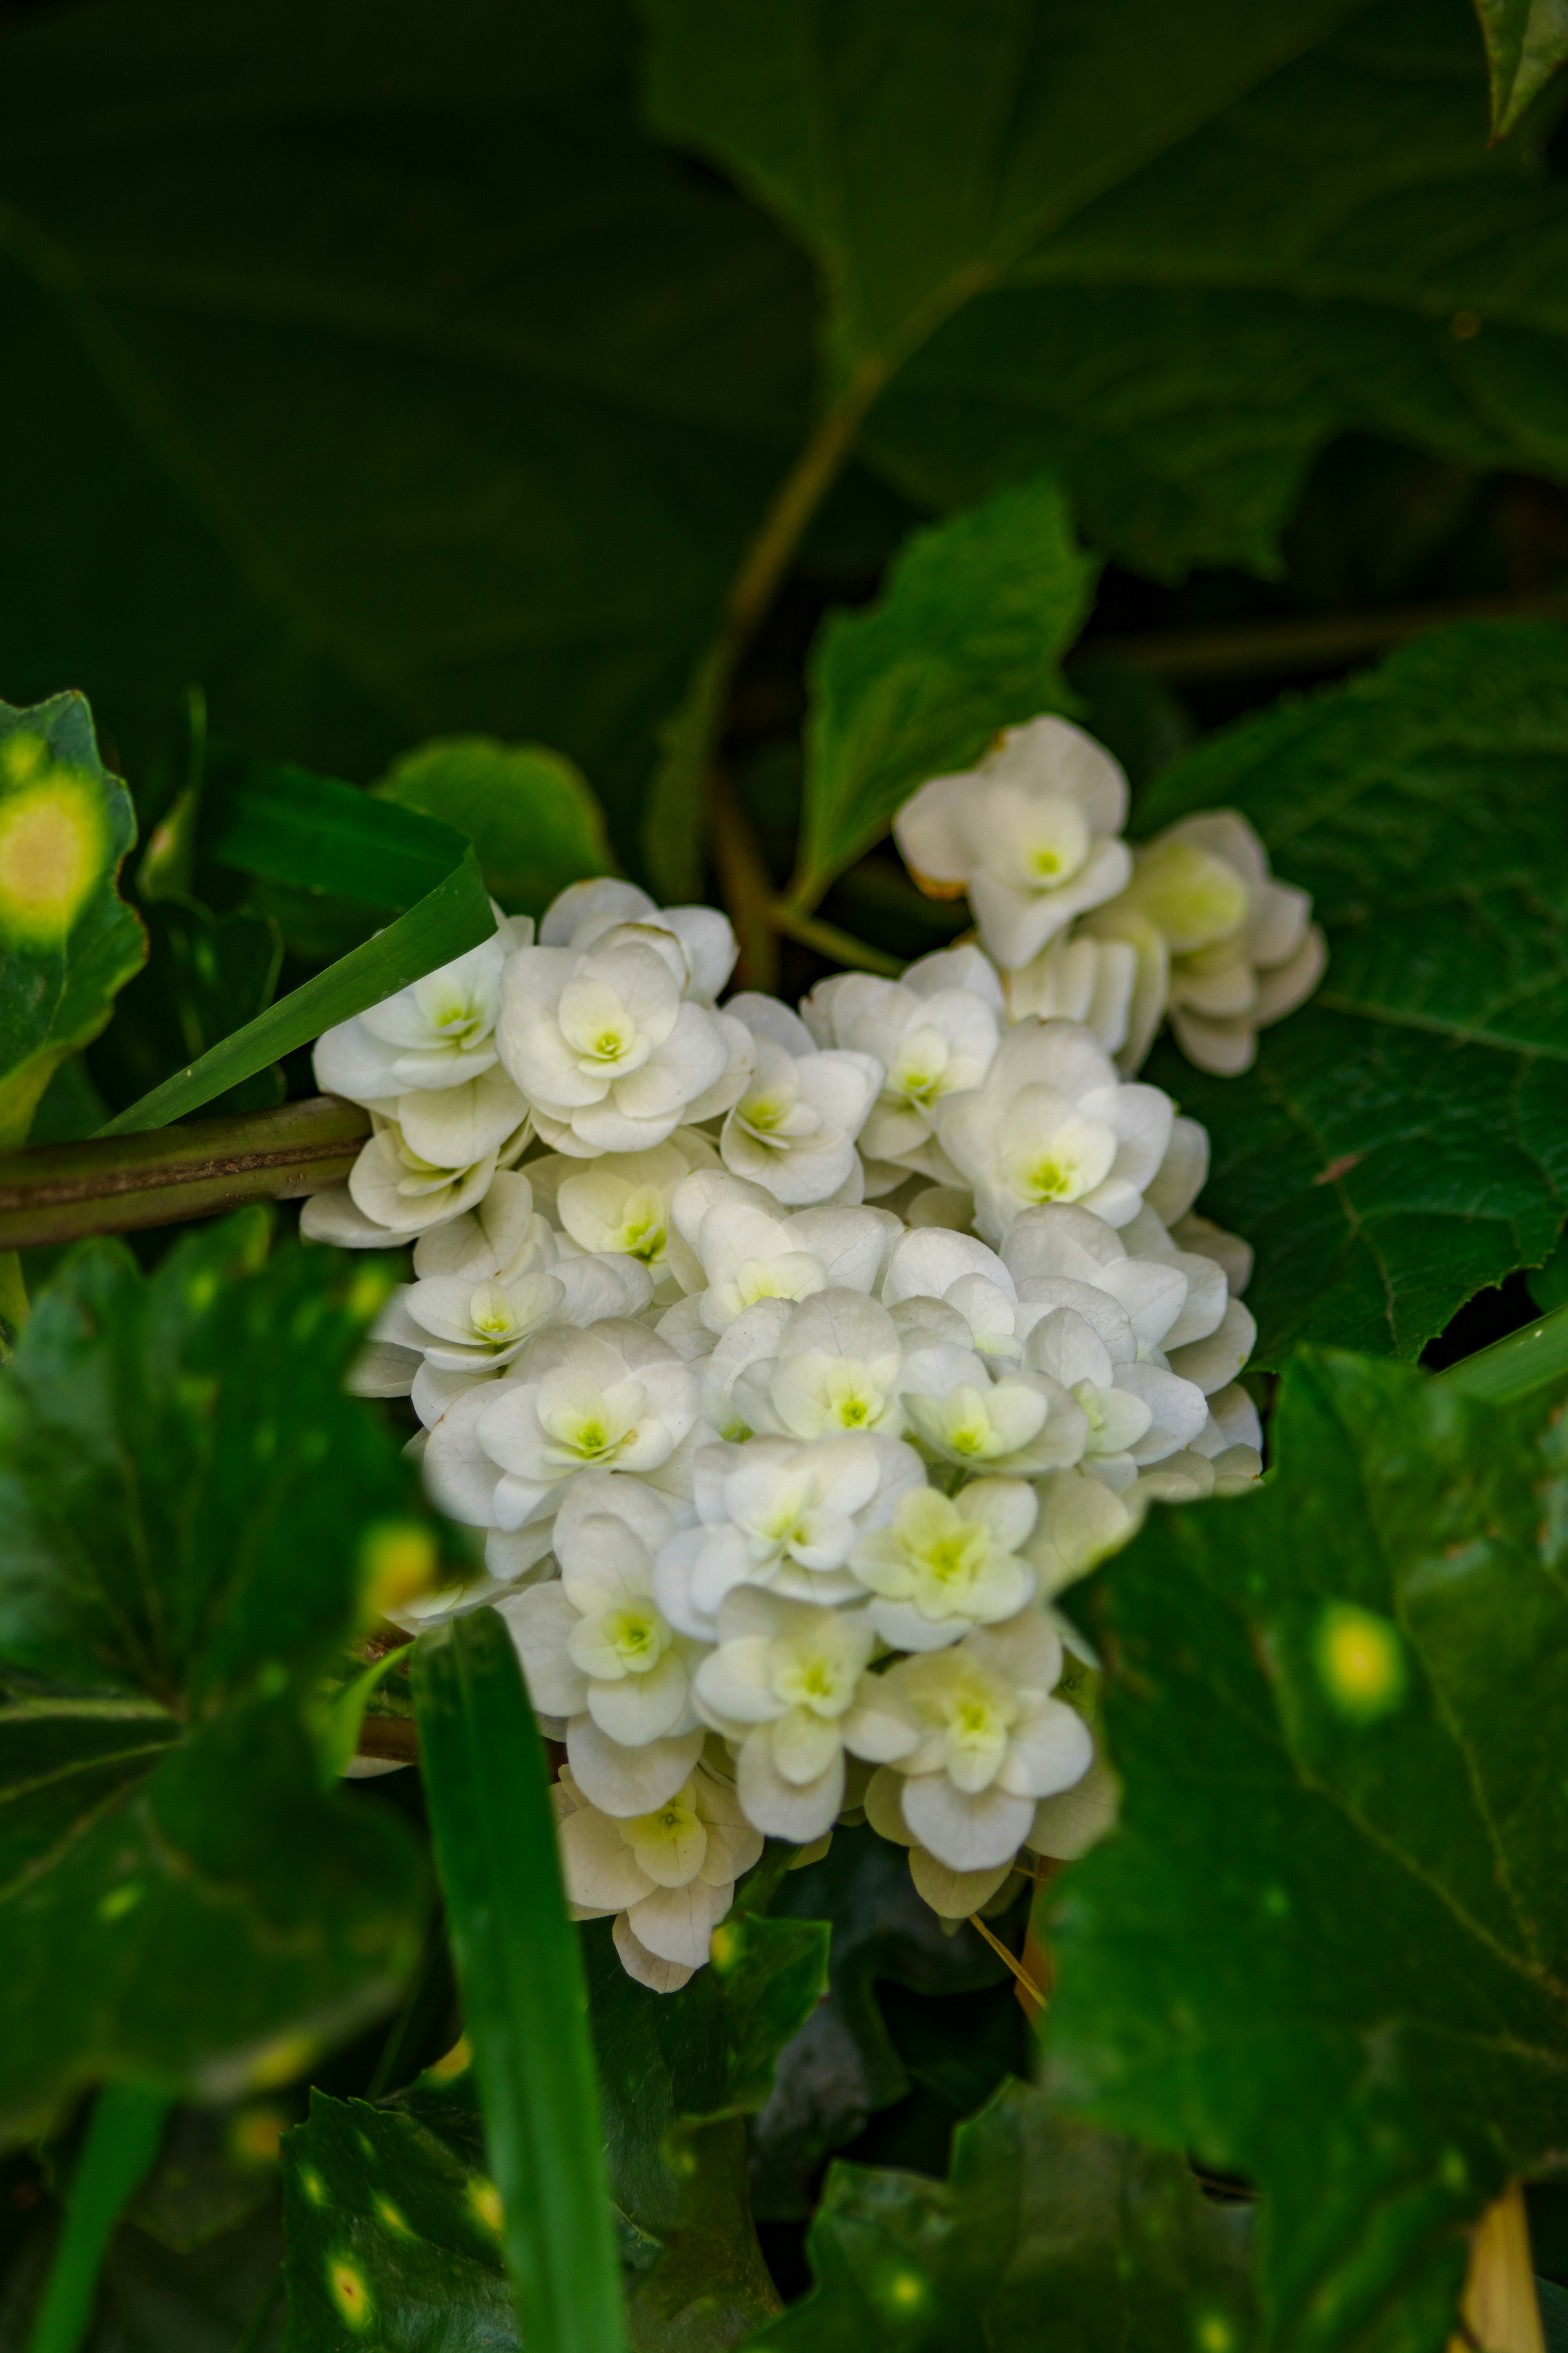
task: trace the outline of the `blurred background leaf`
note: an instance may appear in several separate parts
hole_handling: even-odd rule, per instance
[[[372,790],[374,795],[435,817],[472,839],[488,890],[508,913],[541,914],[557,894],[573,882],[614,870],[602,809],[580,772],[563,757],[538,745],[508,745],[479,735],[433,740],[403,755]]]

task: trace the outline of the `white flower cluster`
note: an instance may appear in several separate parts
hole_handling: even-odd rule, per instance
[[[710,909],[661,909],[626,882],[596,881],[566,891],[539,926],[500,920],[495,938],[319,1041],[319,1082],[369,1107],[375,1129],[347,1185],[306,1203],[305,1235],[357,1247],[413,1240],[412,1280],[394,1293],[355,1376],[363,1393],[412,1398],[428,1490],[448,1515],[485,1532],[483,1575],[410,1605],[404,1625],[490,1604],[510,1625],[543,1729],[565,1746],[556,1796],[566,1883],[578,1916],[609,1915],[626,1968],[663,1991],[686,1982],[766,1836],[817,1852],[838,1821],[862,1819],[908,1849],[916,1887],[951,1918],[1000,1899],[1026,1857],[1078,1854],[1110,1820],[1115,1792],[1087,1715],[1088,1655],[1053,1598],[1132,1533],[1149,1500],[1246,1490],[1260,1471],[1258,1419],[1238,1377],[1253,1340],[1247,1246],[1194,1216],[1207,1139],[1160,1091],[1120,1073],[1093,1022],[1029,1005],[978,946],[925,957],[896,982],[847,973],[817,985],[796,1013],[760,995],[718,999],[735,957],[729,924]],[[1032,955],[1058,918],[1028,896],[1055,857],[1068,913],[1137,886],[1105,755],[1068,729],[1079,792],[1040,806],[1004,760],[992,826],[1019,811],[1007,881],[973,870],[977,909]],[[1258,961],[1258,900],[1235,956]]]
[[[1266,852],[1249,823],[1234,810],[1208,811],[1179,820],[1151,842],[1131,849],[1121,838],[1129,799],[1125,775],[1100,744],[1068,722],[1047,714],[1004,733],[973,770],[928,781],[898,813],[894,836],[911,874],[932,897],[968,895],[983,944],[1000,969],[1013,1016],[1066,1017],[1085,1022],[1127,1075],[1139,1069],[1166,1013],[1182,1050],[1200,1068],[1226,1076],[1245,1071],[1256,1055],[1256,1032],[1300,1005],[1322,975],[1327,951],[1307,892],[1272,880]]]

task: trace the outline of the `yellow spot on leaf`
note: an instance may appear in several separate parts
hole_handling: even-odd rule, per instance
[[[414,2234],[401,2212],[390,2200],[378,2194],[374,2200],[376,2213],[385,2227],[398,2236],[412,2238]]]
[[[1194,2341],[1198,2353],[1232,2353],[1237,2342],[1237,2333],[1233,2323],[1227,2316],[1220,2312],[1210,2310],[1198,2317],[1194,2330]]]
[[[229,2154],[241,2164],[270,2168],[279,2161],[280,2137],[289,2120],[283,2112],[268,2105],[242,2108],[232,2119],[228,2135]]]
[[[127,1882],[110,1890],[100,1899],[97,1908],[100,1922],[110,1923],[125,1915],[140,1903],[145,1891],[140,1882]]]
[[[468,2038],[465,2035],[460,2037],[448,2052],[431,2064],[426,2073],[428,2079],[437,2083],[447,2083],[464,2073],[471,2064],[472,2052]]]
[[[882,2286],[882,2300],[892,2310],[902,2313],[910,2313],[918,2310],[928,2301],[930,2293],[929,2283],[923,2275],[911,2270],[900,2270],[888,2275]]]
[[[17,746],[37,741],[12,737],[6,745],[4,767],[12,788],[0,802],[0,928],[16,942],[47,946],[63,939],[109,860],[109,840],[100,797],[91,779],[68,768],[38,767]],[[32,780],[16,784],[19,773]]]
[[[372,1623],[425,1593],[437,1582],[438,1550],[432,1529],[415,1522],[383,1522],[367,1530],[362,1545],[362,1609]]]
[[[328,2284],[334,2302],[346,2323],[357,2331],[363,2331],[370,2327],[374,2309],[367,2284],[356,2268],[343,2258],[330,2258],[327,2266]]]
[[[394,1277],[390,1271],[381,1267],[368,1266],[358,1271],[348,1292],[345,1303],[348,1314],[356,1320],[368,1323],[377,1314],[394,1286]]]
[[[249,2070],[249,2082],[258,2088],[266,2088],[289,2082],[303,2073],[314,2056],[317,2045],[310,2035],[300,2033],[282,2037],[260,2051]]]
[[[480,2221],[498,2237],[500,2233],[503,2221],[503,2208],[500,2194],[494,2184],[484,2177],[476,2175],[470,2180],[468,2187],[468,2195],[471,2207]]]
[[[1404,1648],[1397,1629],[1385,1618],[1347,1603],[1329,1604],[1320,1619],[1315,1643],[1318,1669],[1328,1697],[1340,1712],[1355,1722],[1371,1723],[1399,1706],[1407,1683]]]
[[[322,2178],[315,2168],[303,2165],[300,2170],[300,2186],[312,2204],[322,2207],[329,2201],[327,2189]]]
[[[740,1957],[740,1939],[733,1927],[722,1924],[713,1930],[710,1940],[710,1957],[712,1964],[721,1976],[732,1968]]]

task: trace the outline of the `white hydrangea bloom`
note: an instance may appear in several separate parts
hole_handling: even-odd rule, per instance
[[[898,1329],[885,1307],[857,1291],[825,1290],[782,1312],[772,1333],[773,1354],[754,1356],[732,1381],[730,1409],[752,1431],[805,1440],[843,1432],[873,1431],[897,1438],[905,1418],[899,1393],[902,1351]]]
[[[353,1018],[324,1032],[312,1050],[313,1071],[321,1092],[388,1111],[405,1093],[446,1090],[482,1077],[498,1060],[494,1032],[500,1008],[502,972],[509,954],[532,941],[533,925],[531,918],[499,919],[495,936]]]
[[[942,1182],[955,1175],[934,1139],[934,1107],[944,1096],[979,1085],[989,1068],[1000,1039],[999,992],[993,969],[976,957],[991,985],[989,990],[973,985],[974,968],[959,951],[910,967],[901,983],[851,972],[820,982],[802,1004],[803,1021],[820,1046],[853,1050],[881,1064],[883,1083],[858,1139],[865,1161],[889,1164],[883,1183],[896,1182],[903,1171],[913,1170]],[[948,965],[956,965],[965,976],[942,987]]]
[[[1128,1331],[1125,1353],[1113,1354],[1090,1322],[1070,1306],[1055,1307],[1030,1333],[1026,1354],[1028,1366],[1048,1375],[1069,1392],[1085,1414],[1089,1428],[1083,1465],[1110,1486],[1131,1486],[1142,1465],[1155,1462],[1194,1442],[1209,1420],[1208,1398],[1194,1382],[1135,1356]]]
[[[937,1460],[963,1469],[1024,1476],[1076,1463],[1083,1455],[1090,1430],[1085,1412],[1065,1387],[1042,1372],[1001,1370],[998,1377],[978,1352],[945,1342],[914,1348],[904,1359],[901,1374],[904,1404],[913,1437]]]
[[[660,909],[646,892],[627,881],[601,876],[569,886],[552,903],[540,924],[539,944],[583,952],[631,943],[654,945],[681,978],[681,994],[688,1001],[712,1008],[733,967],[739,949],[728,918],[716,909],[699,905]],[[679,967],[668,944],[672,940],[679,951]]]
[[[616,1917],[616,1947],[628,1974],[659,1992],[674,1991],[708,1960],[712,1932],[731,1907],[735,1882],[762,1855],[763,1837],[746,1820],[735,1792],[700,1766],[662,1803],[640,1816],[614,1818],[588,1803],[569,1766],[562,1767],[553,1795],[565,1888],[574,1918]]]
[[[716,1338],[749,1308],[764,1299],[800,1300],[829,1287],[869,1292],[879,1278],[889,1240],[900,1229],[891,1214],[858,1205],[826,1207],[782,1215],[771,1197],[725,1171],[698,1172],[677,1188],[669,1210],[677,1233],[696,1263],[700,1289],[672,1313],[678,1329],[695,1323]]]
[[[563,1236],[563,1253],[618,1254],[637,1261],[648,1269],[657,1300],[667,1305],[702,1282],[700,1270],[672,1225],[669,1209],[675,1191],[695,1169],[717,1169],[721,1163],[715,1144],[694,1128],[679,1127],[667,1142],[634,1154],[605,1154],[589,1162],[555,1153],[531,1164],[529,1171],[542,1207],[554,1219]]]
[[[858,1535],[891,1517],[901,1493],[925,1482],[922,1465],[911,1448],[889,1438],[845,1434],[800,1444],[767,1437],[700,1448],[694,1460],[694,1498],[699,1525],[681,1531],[662,1548],[655,1571],[655,1594],[669,1623],[699,1640],[714,1640],[719,1609],[728,1593],[742,1584],[768,1588],[790,1599],[831,1605],[860,1599],[863,1589],[847,1564]]]
[[[1016,1216],[1046,1202],[1078,1203],[1114,1227],[1128,1223],[1142,1204],[1143,1187],[1158,1173],[1170,1140],[1174,1107],[1160,1089],[1121,1081],[1114,1066],[1087,1029],[1075,1022],[1029,1020],[1007,1031],[983,1085],[938,1104],[935,1125],[942,1146],[974,1189],[976,1230],[998,1246]]]
[[[640,941],[586,953],[543,945],[519,950],[507,961],[496,1038],[501,1061],[531,1105],[538,1133],[553,1148],[574,1157],[641,1151],[663,1143],[676,1129],[729,1108],[746,1085],[752,1059],[752,1038],[742,1023],[683,999],[679,980],[664,954]]]
[[[439,1506],[459,1521],[511,1531],[552,1515],[564,1499],[566,1482],[591,1471],[655,1476],[667,1471],[697,1423],[698,1383],[692,1371],[658,1335],[630,1321],[609,1319],[584,1332],[554,1325],[536,1338],[519,1376],[484,1384],[459,1396],[431,1431],[423,1460],[426,1482]]]
[[[956,1645],[899,1661],[882,1679],[892,1703],[907,1710],[920,1735],[917,1746],[892,1764],[904,1778],[901,1803],[904,1820],[918,1841],[941,1862],[960,1872],[993,1868],[1015,1856],[1032,1827],[1037,1800],[1074,1786],[1089,1769],[1093,1752],[1089,1728],[1074,1709],[1052,1696],[1064,1664],[1060,1636],[1044,1615],[1026,1612],[999,1627],[976,1629]]]
[[[1022,1481],[998,1477],[974,1479],[952,1499],[927,1486],[902,1494],[891,1523],[858,1537],[849,1556],[856,1576],[873,1596],[868,1613],[876,1630],[889,1647],[910,1652],[946,1647],[979,1626],[1012,1619],[1034,1598],[1035,1572],[1018,1554],[1034,1527],[1037,1507],[1034,1492]]]
[[[820,1607],[742,1587],[729,1594],[718,1613],[718,1646],[705,1656],[696,1672],[696,1698],[702,1717],[736,1746],[738,1792],[748,1820],[765,1833],[802,1842],[818,1838],[830,1828],[845,1801],[845,1750],[879,1763],[910,1751],[918,1736],[905,1712],[882,1705],[882,1679],[866,1672],[877,1647],[877,1634],[865,1612]]]
[[[1048,714],[1005,732],[973,771],[927,782],[894,818],[894,838],[910,871],[934,896],[956,895],[966,888],[984,947],[998,965],[1011,969],[1026,965],[1075,917],[1121,892],[1131,871],[1131,855],[1119,837],[1126,817],[1128,790],[1124,773],[1105,750],[1072,723]]]
[[[1120,1362],[1126,1357],[1125,1334],[1130,1330],[1133,1354],[1147,1363],[1167,1364],[1189,1380],[1196,1377],[1174,1363],[1173,1352],[1220,1330],[1229,1311],[1223,1268],[1207,1254],[1178,1251],[1159,1221],[1146,1211],[1120,1233],[1070,1205],[1058,1205],[1025,1213],[1012,1225],[1001,1253],[1018,1283],[1020,1296],[1033,1304],[1073,1308],[1090,1324]],[[1122,1234],[1131,1233],[1152,1245],[1147,1252],[1131,1253]]]
[[[374,1133],[361,1151],[345,1186],[310,1196],[301,1212],[301,1232],[307,1239],[363,1249],[404,1242],[479,1205],[498,1169],[508,1167],[522,1155],[531,1135],[530,1111],[503,1070],[495,1066],[480,1076],[430,1092],[408,1092],[397,1098],[393,1111],[370,1108]]]
[[[548,1734],[564,1738],[574,1779],[594,1804],[616,1816],[646,1812],[663,1802],[688,1779],[703,1745],[690,1685],[700,1647],[668,1626],[653,1597],[654,1556],[676,1531],[676,1514],[667,1501],[635,1479],[591,1472],[573,1483],[554,1524],[553,1548],[561,1577],[534,1584],[496,1603],[518,1650],[531,1699]]]
[[[818,1049],[805,1023],[775,999],[746,992],[731,999],[725,1014],[743,1022],[754,1043],[754,1063],[721,1131],[720,1148],[724,1163],[735,1175],[758,1186],[784,1206],[802,1206],[860,1198],[864,1181],[855,1143],[883,1083],[883,1064],[868,1053]]]
[[[1256,1055],[1256,1031],[1294,1009],[1315,987],[1327,962],[1323,935],[1310,922],[1311,899],[1304,891],[1273,881],[1264,846],[1245,817],[1222,808],[1183,818],[1136,852],[1132,879],[1105,916],[1113,923],[1123,913],[1144,919],[1161,934],[1169,955],[1168,998],[1171,1026],[1189,1060],[1224,1076],[1247,1070]]]
[[[1065,1018],[1084,1025],[1107,1053],[1116,1057],[1126,1045],[1137,993],[1140,958],[1131,943],[1117,937],[1098,938],[1076,927],[1072,934],[1059,934],[1027,964],[1005,975],[1006,1007],[1010,1020]]]

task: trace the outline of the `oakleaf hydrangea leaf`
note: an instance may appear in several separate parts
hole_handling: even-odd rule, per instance
[[[832,2167],[808,2242],[816,2288],[753,2341],[770,2353],[861,2353],[871,2346],[896,2353],[1029,2353],[1047,2343],[1086,2353],[1196,2346],[1207,2353],[1241,2353],[1254,2335],[1242,2214],[1207,2204],[1181,2160],[1152,2154],[1055,2115],[1038,2089],[1013,2082],[955,2135],[949,2181],[841,2163]]]
[[[1161,1514],[1079,1604],[1109,1664],[1105,1726],[1123,1795],[1119,1830],[1060,1881],[1050,1927],[1060,1968],[1048,2038],[1054,2086],[1077,2109],[1253,2181],[1261,2191],[1260,2293],[1280,2353],[1439,2353],[1450,2333],[1472,2224],[1508,2180],[1559,2162],[1568,2067],[1568,1801],[1555,1733],[1568,1704],[1568,1597],[1563,1409],[1532,1399],[1507,1409],[1473,1404],[1409,1369],[1305,1351],[1286,1373],[1275,1424],[1278,1469],[1267,1490],[1248,1500]]]
[[[96,1037],[110,1018],[115,994],[140,969],[148,949],[142,923],[118,894],[117,875],[136,832],[129,792],[99,759],[90,714],[81,695],[65,692],[27,710],[0,703],[0,1149],[25,1144],[36,1104],[64,1057]]]
[[[1213,1158],[1204,1210],[1248,1238],[1258,1258],[1247,1302],[1260,1325],[1256,1363],[1279,1365],[1301,1338],[1413,1357],[1475,1292],[1549,1256],[1568,1205],[1568,838],[1562,818],[1568,776],[1568,634],[1547,624],[1472,624],[1428,636],[1350,683],[1276,708],[1222,733],[1168,769],[1138,811],[1139,829],[1152,832],[1192,808],[1236,807],[1258,828],[1279,875],[1310,891],[1329,940],[1328,971],[1311,1003],[1261,1036],[1256,1067],[1243,1078],[1208,1078],[1164,1048],[1145,1070],[1209,1129]]]
[[[1071,702],[1057,664],[1077,637],[1086,614],[1099,566],[1078,548],[1061,492],[1044,480],[994,496],[976,509],[912,537],[893,565],[883,594],[869,609],[830,618],[813,650],[800,896],[808,902],[879,837],[909,794],[930,776],[964,768],[1005,723]]]
[[[381,1268],[293,1248],[265,1265],[266,1219],[253,1211],[185,1240],[146,1279],[121,1244],[82,1245],[40,1299],[13,1363],[0,1377],[0,1668],[13,1690],[0,1715],[0,1969],[30,2025],[0,2059],[0,2114],[13,2129],[44,2121],[81,2082],[126,2073],[211,2094],[292,2074],[321,2043],[384,2003],[411,1959],[423,1906],[425,1870],[404,1827],[384,1806],[327,1793],[321,1681],[357,1630],[437,1566],[438,1537],[374,1409],[342,1394],[342,1376],[387,1290]]]

